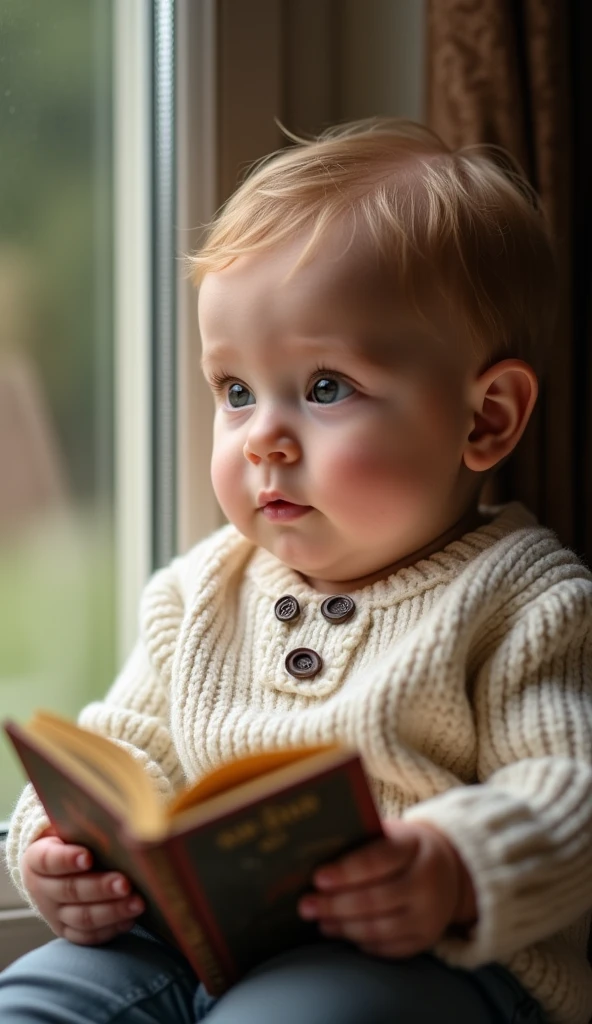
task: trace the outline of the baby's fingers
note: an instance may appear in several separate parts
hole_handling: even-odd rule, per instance
[[[129,896],[131,891],[130,881],[122,874],[111,872],[86,872],[78,875],[53,876],[44,879],[43,888],[45,896],[57,904],[101,903]]]
[[[320,931],[326,938],[341,939],[354,943],[363,951],[371,955],[392,959],[411,957],[427,951],[433,946],[436,937],[428,933],[423,933],[414,926],[415,922],[407,915],[397,917],[385,915],[368,919],[323,921],[320,926]]]
[[[391,946],[396,943],[400,944],[403,933],[400,921],[394,916],[386,916],[342,921],[337,920],[323,921],[320,926],[320,931],[328,937],[343,938],[359,945]]]
[[[314,884],[320,889],[325,891],[363,885],[386,878],[404,870],[414,858],[418,845],[417,838],[411,833],[403,831],[395,844],[389,839],[380,839],[370,843],[332,863],[321,867],[314,873]]]
[[[338,919],[361,918],[385,915],[392,915],[397,917],[409,913],[407,875],[400,878],[387,879],[383,884],[361,886],[357,888],[328,892],[307,894],[299,903],[299,914],[306,919]]]
[[[113,900],[108,902],[84,904],[84,903],[61,906],[58,911],[57,918],[63,927],[62,936],[69,939],[71,931],[82,933],[98,934],[109,928],[120,930],[117,926],[124,925],[131,928],[135,918],[144,911],[145,907],[142,900],[139,896],[135,895],[128,899]]]
[[[56,836],[45,836],[32,843],[25,853],[24,860],[29,871],[42,876],[50,876],[65,875],[80,871],[87,871],[92,865],[92,855],[88,849],[81,845],[65,843]]]

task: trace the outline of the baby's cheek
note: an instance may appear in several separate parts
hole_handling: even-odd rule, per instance
[[[424,513],[424,506],[431,504],[432,495],[430,483],[421,460],[387,449],[377,440],[375,444],[366,446],[351,445],[331,459],[324,460],[319,477],[319,491],[322,496],[324,508],[345,526],[375,530],[392,530],[394,518],[402,528],[404,520],[413,519]]]
[[[236,459],[231,450],[227,450],[222,446],[218,446],[214,451],[211,464],[211,479],[215,495],[225,514],[231,521],[235,521],[241,510],[243,490],[241,473],[242,467],[241,462]]]
[[[382,438],[375,438],[369,443],[344,443],[340,449],[326,454],[323,460],[323,478],[327,484],[332,484],[332,489],[336,492],[338,483],[340,491],[350,491],[355,495],[363,488],[366,493],[387,493],[409,485],[421,475],[418,461],[407,452],[396,450],[395,445]]]

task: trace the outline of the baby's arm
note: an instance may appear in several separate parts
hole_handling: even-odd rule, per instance
[[[21,864],[23,883],[40,912],[55,934],[77,944],[92,945],[104,943],[132,927],[137,916],[143,912],[145,906],[140,896],[132,891],[129,881],[118,872],[100,872],[92,870],[92,854],[82,846],[64,843],[49,828],[25,850]]]
[[[505,958],[575,922],[592,904],[592,582],[586,576],[550,586],[541,599],[529,603],[497,642],[479,671],[474,694],[480,785],[458,786],[412,807],[400,822],[385,823],[386,838],[326,867],[331,870],[316,876],[317,890],[301,902],[301,914],[319,921],[325,934],[348,939],[382,956],[408,956],[434,946],[452,962],[469,967]]]
[[[473,703],[477,729],[479,785],[457,787],[409,809],[404,820],[428,823],[441,831],[456,846],[474,881],[479,916],[469,935],[447,938],[438,950],[452,962],[467,967],[504,959],[576,922],[592,905],[592,583],[583,569],[578,577],[551,584],[543,595],[526,605],[482,665],[475,681]]]

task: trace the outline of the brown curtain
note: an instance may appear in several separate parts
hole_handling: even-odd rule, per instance
[[[500,473],[495,485],[499,499],[519,498],[558,533],[564,543],[576,549],[592,566],[592,391],[590,317],[590,257],[591,205],[589,196],[590,124],[588,113],[590,74],[583,41],[590,26],[585,0],[428,0],[428,123],[453,147],[476,142],[497,143],[516,156],[542,199],[556,237],[560,270],[561,304],[556,337],[534,417],[516,453]]]

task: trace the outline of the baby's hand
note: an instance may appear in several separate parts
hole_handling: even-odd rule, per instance
[[[54,834],[52,829],[47,829],[24,853],[21,864],[24,883],[43,916],[55,934],[77,944],[94,945],[104,943],[133,926],[135,919],[145,908],[139,895],[132,893],[130,884],[126,877],[116,872],[98,872],[89,870],[92,865],[92,854],[83,846],[65,843]]]
[[[395,821],[384,822],[386,836],[316,871],[314,881],[317,891],[304,897],[298,909],[302,917],[317,920],[322,934],[351,941],[370,954],[390,958],[410,957],[432,948],[450,925],[470,925],[477,917],[474,891],[469,874],[455,849],[443,834],[427,823]]]

